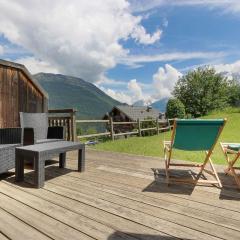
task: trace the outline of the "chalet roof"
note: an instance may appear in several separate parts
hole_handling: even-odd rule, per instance
[[[134,121],[148,119],[146,118],[151,118],[155,119],[159,117],[160,113],[160,111],[156,109],[144,106],[143,107],[139,106],[120,105],[118,105],[114,107],[116,108],[122,112],[132,120]]]
[[[25,66],[21,64],[17,63],[4,60],[0,59],[0,67],[1,65],[3,66],[10,67],[18,69],[23,72],[26,76],[39,91],[47,98],[48,98],[48,94],[47,93],[40,85],[32,76]]]

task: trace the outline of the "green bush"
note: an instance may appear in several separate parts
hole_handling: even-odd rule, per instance
[[[184,118],[185,116],[185,109],[184,105],[179,99],[173,98],[171,99],[169,99],[167,104],[166,111],[166,117],[169,118]]]

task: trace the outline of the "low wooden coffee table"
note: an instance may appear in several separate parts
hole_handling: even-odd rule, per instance
[[[43,187],[45,180],[45,161],[51,158],[57,154],[59,154],[59,167],[63,169],[66,165],[66,152],[76,150],[78,150],[78,171],[82,173],[85,169],[85,145],[77,142],[63,141],[56,141],[58,142],[45,143],[26,146],[16,148],[16,165],[15,163],[16,178],[15,176],[17,182],[24,181],[24,158],[28,158],[33,159],[35,173],[34,182],[37,188]]]

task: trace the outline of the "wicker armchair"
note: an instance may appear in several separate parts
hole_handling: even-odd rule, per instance
[[[48,124],[48,114],[46,113],[28,113],[20,112],[20,124],[23,131],[23,140],[22,140],[24,145],[35,144],[41,143],[52,142],[62,140],[65,138],[65,131],[64,127],[59,126],[53,127],[49,127]]]
[[[21,135],[22,131],[21,128],[2,128],[4,129],[0,129],[0,173],[2,173],[6,172],[11,169],[15,167],[15,148],[19,146],[21,146]]]

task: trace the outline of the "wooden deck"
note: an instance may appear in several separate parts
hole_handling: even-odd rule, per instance
[[[0,188],[0,239],[15,239],[19,240],[36,239],[81,239],[105,239],[109,240],[122,239],[148,239],[152,240],[163,239],[169,240],[178,239],[202,239],[206,240],[217,239],[240,239],[240,191],[226,187],[221,190],[215,187],[174,185],[167,187],[164,182],[163,169],[163,161],[156,158],[134,156],[123,154],[100,152],[92,150],[87,150],[87,164],[85,173],[76,173],[76,154],[71,152],[68,156],[67,169],[59,169],[56,162],[47,166],[46,171],[47,180],[43,189],[34,189],[30,183],[33,175],[31,170],[26,170],[26,182],[16,185],[13,174],[1,175]],[[222,167],[219,167],[220,176],[225,185],[231,185],[232,178],[222,175]],[[174,171],[176,175],[190,173],[182,171]],[[153,169],[159,174],[154,178]]]

